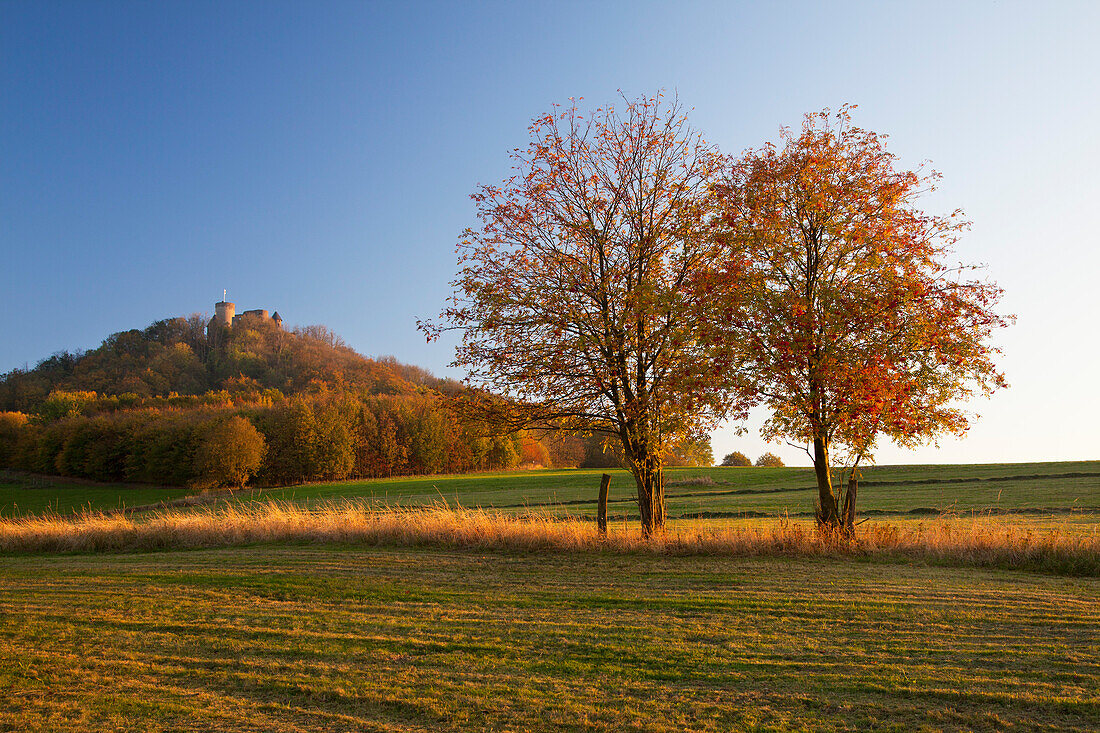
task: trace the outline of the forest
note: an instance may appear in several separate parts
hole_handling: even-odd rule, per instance
[[[621,457],[597,438],[555,432],[499,431],[466,416],[454,406],[467,389],[457,381],[441,378],[390,357],[364,358],[323,325],[284,330],[268,320],[246,319],[233,328],[208,328],[205,315],[159,320],[148,327],[112,334],[94,351],[56,354],[27,369],[17,369],[0,376],[0,468],[97,480],[216,488],[251,483],[268,486],[314,481],[416,474],[456,473],[530,466],[589,467],[617,465]],[[671,465],[712,465],[709,442],[687,445],[666,456]]]

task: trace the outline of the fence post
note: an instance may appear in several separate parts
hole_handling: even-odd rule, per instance
[[[601,480],[598,504],[598,511],[597,518],[599,535],[606,536],[607,532],[607,509],[609,486],[611,479],[611,475],[607,474],[603,474]]]

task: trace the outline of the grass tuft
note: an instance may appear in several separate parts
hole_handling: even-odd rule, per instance
[[[671,487],[676,486],[714,486],[718,485],[710,475],[702,475],[700,476],[693,476],[678,480],[667,481],[665,485]]]

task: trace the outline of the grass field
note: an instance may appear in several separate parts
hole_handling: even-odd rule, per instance
[[[736,730],[1097,730],[1100,722],[1100,580],[992,571],[804,560],[454,552],[352,547],[261,546],[243,549],[97,556],[8,557],[0,565],[0,729],[30,731],[171,730],[245,731]]]
[[[1100,530],[1100,462],[873,468],[865,473],[860,505],[873,516],[859,531],[889,537],[891,522],[905,536],[959,526],[963,544],[1010,537],[1008,549],[1026,544],[1086,548],[1068,560],[977,560],[933,550],[834,551],[802,532],[807,549],[661,551],[580,541],[577,552],[528,542],[503,520],[520,539],[497,541],[477,530],[466,542],[406,540],[387,545],[333,526],[318,535],[334,505],[486,506],[507,514],[590,516],[601,471],[544,471],[318,484],[239,494],[203,507],[86,520],[160,538],[101,553],[53,554],[23,550],[0,556],[0,731],[446,731],[641,730],[648,731],[1015,730],[1091,731],[1100,729],[1100,581],[1095,554]],[[670,527],[676,536],[778,525],[775,516],[790,512],[795,537],[813,505],[812,474],[806,469],[689,469],[668,471]],[[52,516],[181,500],[184,489],[93,485],[10,477],[0,484],[0,514],[23,517],[33,545],[37,514],[51,533],[68,524]],[[276,544],[246,532],[217,549],[148,551],[143,547],[180,547],[225,519],[269,500],[285,502],[274,516]],[[613,538],[637,530],[630,501],[612,503]],[[594,532],[593,524],[552,520],[543,525],[573,543]],[[632,496],[629,476],[613,471],[612,498]]]

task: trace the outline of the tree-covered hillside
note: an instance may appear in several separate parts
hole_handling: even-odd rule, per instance
[[[325,326],[313,326],[284,331],[272,321],[243,317],[231,328],[213,326],[208,334],[206,318],[198,316],[160,320],[146,328],[112,334],[96,349],[83,353],[61,352],[26,370],[14,370],[0,377],[0,467],[100,480],[211,487],[237,484],[249,479],[267,485],[351,478],[500,469],[518,466],[616,466],[621,458],[596,439],[561,434],[495,431],[450,408],[452,398],[464,392],[462,385],[387,357],[372,360],[355,352]],[[682,446],[665,457],[670,465],[711,465],[709,442]]]
[[[421,386],[444,392],[454,392],[458,386],[449,380],[438,379],[418,367],[402,364],[391,358],[375,360],[360,356],[325,326],[311,326],[285,331],[272,322],[253,318],[242,318],[234,328],[214,328],[208,337],[206,317],[197,315],[160,320],[141,331],[136,329],[112,334],[96,349],[86,352],[61,352],[41,361],[33,369],[12,371],[0,377],[0,410],[34,413],[53,391],[95,391],[98,395],[128,396],[132,399],[181,395],[201,395],[208,392],[276,389],[286,396],[330,389],[348,390],[360,394],[412,394]]]

